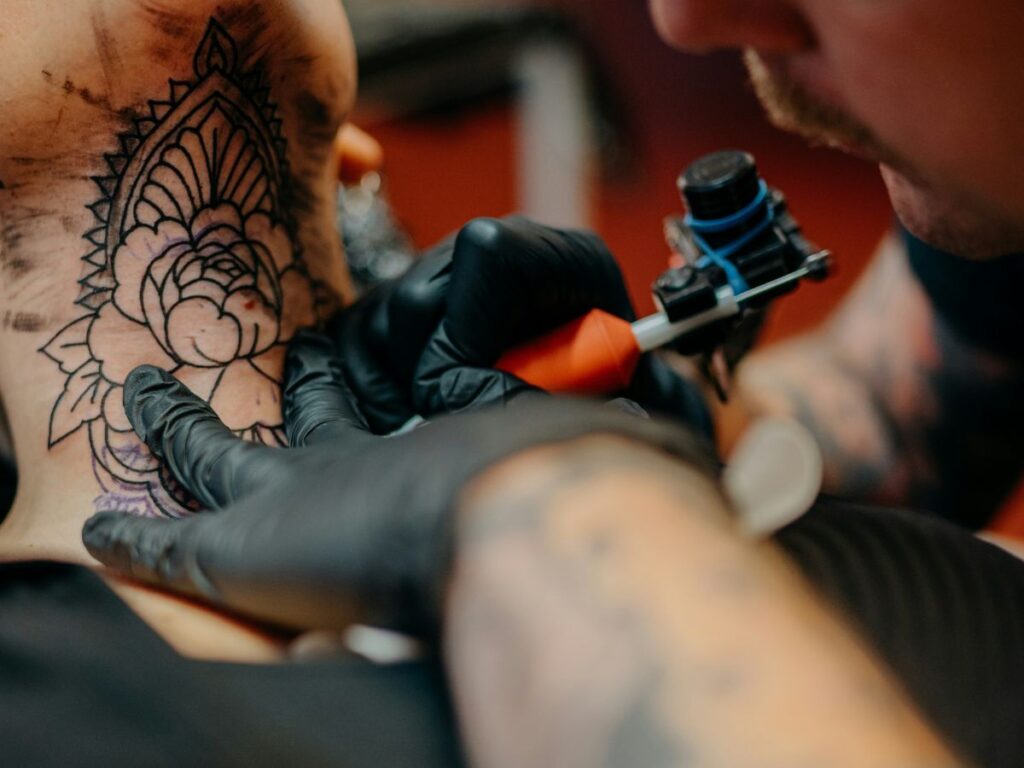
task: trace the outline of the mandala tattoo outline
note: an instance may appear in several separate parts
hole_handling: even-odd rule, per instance
[[[199,508],[135,436],[122,406],[123,384],[132,368],[147,362],[165,368],[216,409],[239,437],[273,446],[284,445],[279,380],[286,344],[297,328],[314,322],[313,289],[286,205],[289,175],[282,125],[259,70],[243,71],[234,39],[213,19],[194,57],[194,79],[170,82],[169,100],[149,102],[149,114],[135,121],[133,130],[119,136],[120,152],[105,156],[111,174],[93,178],[102,195],[90,208],[98,224],[84,236],[89,245],[78,305],[88,313],[63,328],[41,350],[68,377],[50,415],[49,448],[82,431],[87,431],[96,475],[104,492],[96,501],[97,509],[177,517]]]

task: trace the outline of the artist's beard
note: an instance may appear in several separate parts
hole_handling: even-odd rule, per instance
[[[879,139],[871,129],[840,109],[816,99],[782,73],[772,68],[756,51],[746,50],[745,61],[755,91],[773,124],[782,129],[802,136],[814,144],[828,146],[878,162],[895,211],[904,226],[919,238],[942,250],[970,258],[982,259],[1024,250],[1024,226],[994,214],[989,206],[975,202],[972,198],[932,183],[906,159]]]

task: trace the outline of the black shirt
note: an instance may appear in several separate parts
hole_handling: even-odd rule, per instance
[[[438,665],[425,662],[382,667],[356,660],[274,665],[252,665],[199,662],[182,658],[133,613],[95,574],[82,567],[51,563],[0,564],[0,766],[49,766],[216,767],[239,766],[456,766],[460,764],[451,711]]]
[[[1003,358],[1024,363],[1024,254],[1012,254],[986,261],[973,261],[936,249],[904,231],[904,238],[912,270],[928,295],[939,316],[955,331],[974,346]]]

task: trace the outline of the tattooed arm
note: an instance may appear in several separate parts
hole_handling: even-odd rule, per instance
[[[458,560],[448,603],[447,652],[458,707],[473,759],[481,766],[616,766],[793,765],[939,767],[958,765],[875,662],[775,554],[735,537],[721,500],[705,479],[655,454],[613,440],[591,439],[568,448],[539,451],[513,460],[482,478],[465,498]]]
[[[737,402],[743,421],[761,413],[794,415],[816,434],[826,457],[828,491],[847,498],[891,502],[923,508],[978,528],[985,524],[1015,486],[1024,462],[1024,402],[1018,396],[1024,386],[1024,370],[974,347],[946,325],[937,314],[910,268],[904,246],[893,238],[884,245],[860,285],[830,323],[822,331],[751,358],[740,371]]]

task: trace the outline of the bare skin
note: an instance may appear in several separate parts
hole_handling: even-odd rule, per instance
[[[609,439],[592,439],[564,447],[536,451],[511,460],[479,479],[465,496],[461,519],[459,562],[451,584],[447,612],[447,657],[472,758],[480,766],[761,766],[806,765],[943,768],[962,765],[925,724],[884,669],[822,604],[772,547],[745,542],[733,528],[724,502],[708,481],[655,454]]]
[[[1,34],[0,105],[5,117],[0,150],[0,383],[19,470],[19,492],[14,508],[0,529],[0,561],[47,559],[94,565],[81,544],[81,524],[96,508],[111,506],[138,514],[188,514],[194,510],[164,481],[124,428],[119,386],[130,367],[147,362],[188,370],[221,414],[248,438],[272,442],[281,435],[278,389],[285,343],[294,330],[335,309],[348,289],[343,258],[333,221],[338,165],[335,137],[355,97],[354,54],[342,8],[332,0],[267,0],[259,2],[96,0],[74,4],[10,0]],[[112,578],[114,590],[178,649],[190,655],[251,661],[278,658],[281,639],[192,604]]]

